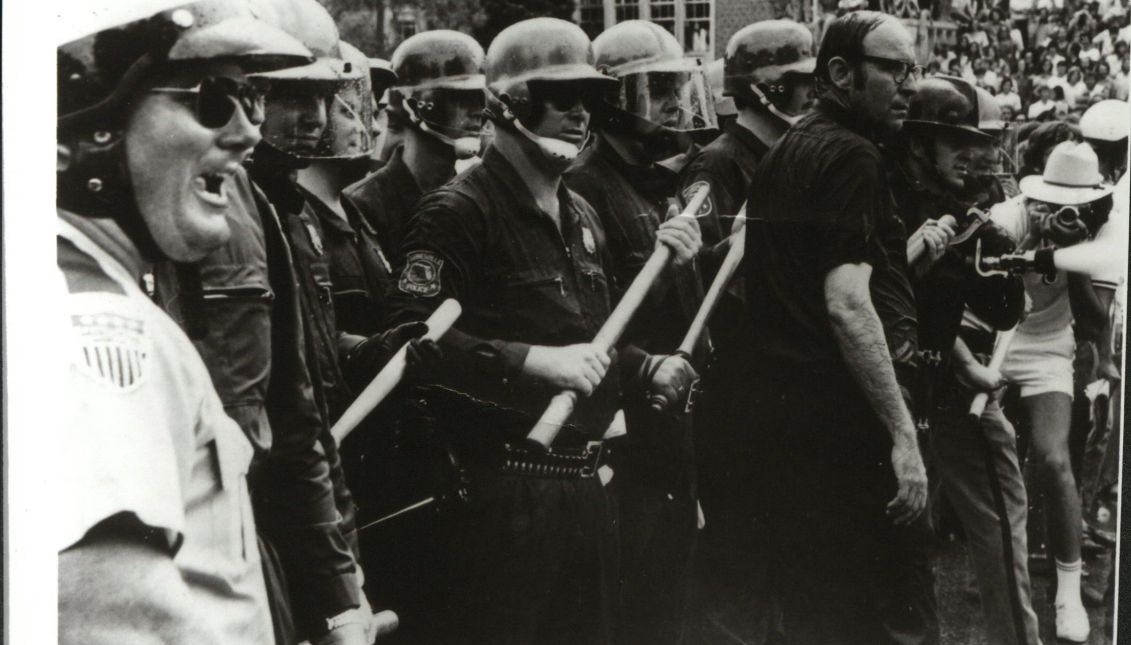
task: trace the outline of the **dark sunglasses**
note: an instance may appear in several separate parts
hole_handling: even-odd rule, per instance
[[[151,92],[172,94],[185,97],[187,105],[194,109],[196,118],[202,126],[213,129],[222,128],[230,122],[238,105],[254,125],[263,122],[266,96],[269,88],[267,81],[259,79],[238,80],[226,77],[206,77],[195,88],[179,88],[161,87],[151,88]]]
[[[869,55],[862,55],[862,60],[872,62],[889,72],[897,85],[903,85],[909,77],[917,80],[921,79],[923,75],[923,67],[913,62]]]

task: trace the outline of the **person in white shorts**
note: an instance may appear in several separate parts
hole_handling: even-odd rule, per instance
[[[1052,265],[1052,249],[1081,242],[1098,230],[1111,210],[1112,185],[1104,185],[1095,154],[1087,144],[1068,141],[1058,144],[1048,157],[1043,176],[1032,175],[1021,180],[1022,195],[994,207],[990,217],[1014,237],[1020,250],[1037,250],[1039,271],[1023,275],[1030,311],[1019,325],[1001,372],[1007,381],[1020,386],[1021,402],[1032,425],[1030,462],[1045,497],[1049,540],[1057,565],[1056,621],[1058,638],[1084,643],[1090,629],[1080,593],[1081,565],[1081,505],[1069,459],[1068,439],[1073,391],[1073,360],[1076,335],[1104,328],[1106,314],[1092,287],[1090,275],[1057,271]]]

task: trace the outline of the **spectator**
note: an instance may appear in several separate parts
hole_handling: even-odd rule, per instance
[[[1070,106],[1074,105],[1082,95],[1086,96],[1089,91],[1083,80],[1083,73],[1079,67],[1073,67],[1068,73],[1062,86],[1066,103]]]
[[[1030,105],[1027,113],[1030,120],[1038,120],[1047,115],[1051,116],[1051,114],[1055,108],[1055,104],[1053,100],[1053,89],[1047,84],[1037,86],[1037,95],[1038,99]]]
[[[1009,76],[1002,79],[999,92],[995,95],[995,99],[999,106],[1004,110],[1009,109],[1011,116],[1023,110],[1020,97],[1015,90],[1013,80]],[[1004,121],[1009,119],[1003,116]]]
[[[1124,57],[1121,62],[1119,70],[1115,75],[1111,82],[1112,92],[1112,98],[1127,101],[1129,96],[1128,75],[1131,71],[1129,63],[1131,59]]]

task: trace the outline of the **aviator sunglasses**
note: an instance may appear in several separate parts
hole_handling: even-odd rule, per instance
[[[228,77],[206,77],[195,87],[189,88],[158,87],[149,89],[151,92],[178,95],[184,97],[185,103],[195,111],[196,118],[202,126],[212,129],[222,128],[230,122],[238,105],[254,125],[263,122],[266,97],[269,89],[268,81],[261,79],[236,80]]]

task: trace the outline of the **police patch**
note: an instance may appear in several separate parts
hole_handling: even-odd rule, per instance
[[[698,181],[686,187],[682,192],[681,196],[685,205],[689,203],[698,191],[703,187],[709,187],[708,181]],[[713,203],[709,192],[695,216],[701,218],[710,215],[713,211]]]
[[[84,373],[107,386],[123,391],[134,390],[143,383],[147,375],[147,359],[150,347],[143,320],[128,317],[113,313],[72,314],[72,324],[81,354],[76,363]]]
[[[411,295],[423,297],[431,297],[440,293],[441,287],[440,273],[443,263],[443,259],[433,253],[425,251],[416,251],[408,254],[406,258],[406,264],[398,282],[398,286],[400,290]]]

